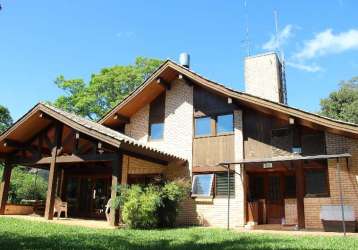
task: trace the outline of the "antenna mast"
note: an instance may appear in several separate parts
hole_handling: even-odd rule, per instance
[[[279,35],[278,14],[276,10],[274,10],[275,29],[276,35],[276,41],[277,47],[276,49],[279,55],[279,57],[281,61],[281,78],[283,99],[283,103],[287,105],[287,88],[286,83],[285,64],[284,53],[282,48],[281,47],[281,42],[279,36]]]
[[[247,0],[244,0],[244,4],[245,18],[245,40],[244,40],[247,52],[247,56],[250,56],[250,48],[249,31],[249,22],[248,13],[247,4]]]

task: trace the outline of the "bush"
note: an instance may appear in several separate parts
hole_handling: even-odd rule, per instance
[[[175,223],[178,212],[178,208],[179,204],[183,199],[189,195],[190,187],[190,183],[183,179],[179,179],[174,181],[166,183],[161,191],[161,196],[162,202],[158,209],[159,227],[173,227]]]
[[[19,167],[15,167],[12,171],[10,182],[9,197],[9,201],[12,203],[20,203],[22,199],[29,200],[33,199],[38,200],[43,200],[46,198],[47,186],[47,182],[40,176],[36,176],[36,173],[31,173],[26,170]],[[2,176],[3,171],[3,167],[0,165],[0,176]]]
[[[147,228],[156,227],[158,224],[158,218],[155,214],[161,202],[160,193],[158,188],[153,186],[149,186],[145,188],[141,188],[139,185],[135,185],[128,189],[126,198],[122,208],[122,219],[129,227],[134,228]]]
[[[119,186],[117,199],[113,203],[114,207],[120,208],[123,222],[130,228],[142,228],[165,227],[173,226],[177,215],[179,202],[187,195],[190,189],[189,183],[183,180],[177,180],[172,182],[168,182],[164,184],[155,186],[151,185],[144,187],[137,185],[129,186]]]

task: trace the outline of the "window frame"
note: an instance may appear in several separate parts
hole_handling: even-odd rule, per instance
[[[195,197],[202,198],[212,198],[214,193],[213,186],[214,188],[214,182],[215,174],[213,173],[202,173],[198,174],[194,174],[193,176],[191,192],[191,197],[197,198]],[[209,192],[209,194],[202,194],[204,195],[198,194],[194,194],[193,192],[196,181],[195,181],[198,176],[205,176],[203,175],[210,176],[211,176]]]
[[[235,122],[234,113],[232,112],[228,113],[225,113],[216,115],[215,118],[215,134],[216,136],[227,135],[234,134],[235,128]],[[219,134],[218,129],[218,118],[221,116],[227,116],[230,115],[232,116],[232,130],[230,131],[220,132]]]
[[[307,198],[313,198],[318,197],[316,198],[323,197],[330,197],[329,179],[328,170],[328,165],[327,167],[319,168],[308,168],[304,169],[304,197]],[[320,193],[314,194],[307,193],[307,186],[306,182],[307,174],[311,173],[313,172],[323,172],[325,175],[325,191],[324,193]]]
[[[213,117],[211,116],[197,116],[199,117],[194,117],[194,137],[197,138],[208,137],[213,136]],[[197,132],[197,120],[200,119],[205,119],[203,118],[208,118],[209,120],[209,128],[210,130],[208,134],[204,134],[198,135]]]
[[[218,194],[217,191],[217,178],[218,174],[225,174],[227,178],[227,172],[217,172],[215,173],[214,174],[214,188],[213,192],[215,197],[222,198],[227,198],[227,191],[226,194]],[[230,172],[230,182],[233,178],[234,183],[233,184],[233,193],[231,189],[230,190],[230,198],[235,198],[236,193],[235,191],[236,187],[235,174],[234,172]]]
[[[163,122],[159,122],[155,123],[149,123],[149,132],[148,136],[150,141],[160,141],[164,139],[164,131],[165,127],[164,129],[165,123]],[[158,125],[156,124],[161,124],[162,126],[161,137],[159,138],[153,138],[152,135],[152,125]]]

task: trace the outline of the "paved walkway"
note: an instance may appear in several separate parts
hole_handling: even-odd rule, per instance
[[[54,219],[52,220],[46,220],[42,217],[37,215],[5,215],[2,217],[7,217],[28,220],[42,222],[58,224],[74,226],[82,226],[91,228],[102,229],[114,229],[115,227],[110,226],[107,221],[103,220],[86,219],[70,218],[62,218],[58,219],[54,217]]]

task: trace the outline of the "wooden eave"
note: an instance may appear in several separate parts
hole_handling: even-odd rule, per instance
[[[358,138],[358,125],[328,118],[279,103],[268,100],[255,96],[228,88],[221,84],[209,80],[187,68],[168,60],[153,73],[148,79],[126,98],[113,109],[104,116],[98,123],[108,126],[113,126],[113,116],[117,113],[129,117],[145,105],[149,103],[165,89],[162,85],[156,84],[156,79],[160,78],[170,82],[176,79],[181,75],[193,83],[221,96],[228,97],[240,105],[283,119],[294,118],[297,123],[311,128],[318,129],[355,138]]]
[[[58,112],[44,104],[39,103],[28,112],[11,127],[0,136],[0,159],[5,159],[7,155],[15,151],[16,148],[4,146],[4,141],[9,140],[16,141],[22,143],[27,141],[35,135],[50,125],[56,120],[73,129],[78,132],[93,138],[109,145],[115,148],[120,149],[125,153],[131,155],[135,154],[142,155],[155,159],[166,161],[172,161],[185,162],[186,160],[180,157],[159,150],[142,143],[140,143],[133,139],[123,135],[123,139],[115,138],[103,132],[99,132],[88,126],[81,124]]]

